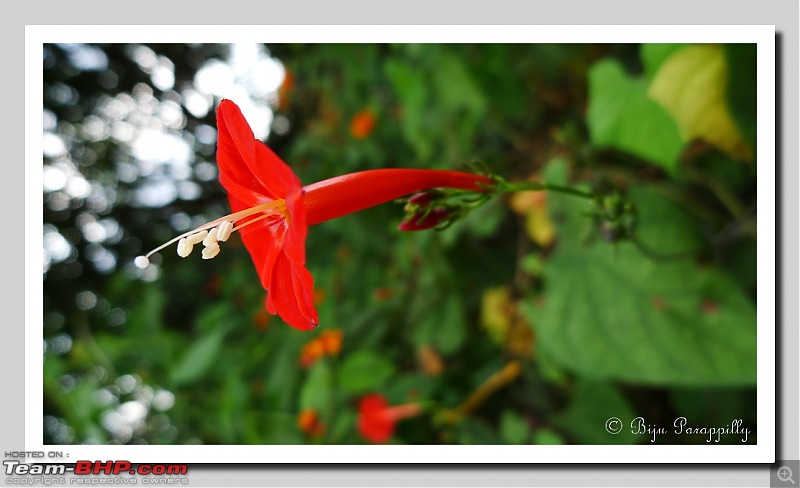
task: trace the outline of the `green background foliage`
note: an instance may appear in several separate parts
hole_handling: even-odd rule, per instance
[[[46,45],[44,52],[44,406],[45,443],[255,444],[364,443],[357,430],[358,403],[363,394],[382,393],[391,405],[419,403],[424,413],[399,422],[391,442],[413,444],[619,444],[649,442],[649,436],[606,433],[605,419],[645,417],[648,424],[668,427],[681,415],[697,426],[721,426],[739,418],[755,432],[756,353],[755,48],[748,45],[336,45],[275,45],[247,47],[256,56],[242,62],[240,45]],[[519,205],[500,195],[442,232],[400,233],[403,206],[392,202],[310,228],[307,244],[308,266],[314,277],[321,327],[306,333],[294,329],[263,311],[265,294],[245,248],[234,236],[214,260],[180,259],[167,248],[145,272],[132,266],[133,258],[192,226],[227,213],[226,195],[216,180],[214,108],[222,96],[270,115],[256,131],[295,171],[305,184],[354,171],[388,167],[461,169],[478,160],[510,182],[536,179],[593,193],[593,200],[555,192]],[[330,329],[342,331],[341,350],[303,363],[308,344]],[[258,85],[258,67],[289,73],[280,87]],[[298,426],[298,415],[311,408],[324,428],[315,434]],[[216,69],[232,79],[227,92],[210,89],[206,77]],[[698,443],[706,439],[666,435],[658,443]],[[145,151],[171,144],[180,148],[167,157]],[[144,134],[170,135],[137,145]],[[722,436],[721,443],[740,443],[738,436]]]

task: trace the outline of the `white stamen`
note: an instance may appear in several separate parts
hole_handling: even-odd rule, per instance
[[[207,236],[209,231],[205,230],[204,230],[197,233],[190,235],[186,237],[188,243],[192,245],[199,243],[204,240]]]
[[[186,238],[187,245],[194,245],[202,241],[206,241],[210,229],[218,232],[214,238],[207,241],[206,248],[220,241],[226,241],[232,232],[236,232],[246,226],[263,220],[279,213],[285,213],[285,202],[282,198],[233,213],[206,223],[192,230],[175,237],[150,251],[137,262],[145,267],[149,265],[149,257],[170,245]],[[260,214],[260,215],[249,220],[243,219]],[[243,222],[236,226],[235,222]],[[225,238],[219,240],[220,235]],[[228,230],[228,225],[233,228]]]
[[[202,241],[204,246],[208,247],[212,246],[217,243],[218,228],[214,228],[209,231],[209,232],[207,236]]]
[[[147,257],[143,256],[139,256],[135,258],[134,263],[136,267],[143,269],[148,267],[150,263],[149,259]]]
[[[184,258],[190,255],[193,249],[193,245],[188,242],[187,238],[183,238],[179,240],[177,247],[177,252],[180,257]]]
[[[202,259],[211,259],[217,255],[220,251],[220,246],[215,243],[210,246],[205,247],[202,252]]]
[[[230,236],[232,232],[233,226],[233,222],[225,220],[220,224],[218,229],[217,240],[221,242],[226,242]]]

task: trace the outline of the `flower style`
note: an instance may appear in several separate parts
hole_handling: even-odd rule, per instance
[[[226,241],[233,232],[239,231],[257,270],[262,286],[267,290],[266,309],[297,329],[308,330],[318,325],[318,316],[313,299],[313,277],[306,267],[305,244],[308,227],[426,189],[448,188],[481,193],[494,186],[493,180],[485,176],[457,171],[414,169],[388,169],[370,170],[343,175],[305,186],[288,166],[264,144],[257,140],[238,106],[230,100],[222,100],[217,110],[218,140],[217,159],[220,171],[220,182],[227,192],[232,213],[179,236],[136,259],[136,266],[146,267],[152,254],[175,242],[180,257],[188,257],[195,244],[203,243],[202,259],[211,259],[220,252],[220,243]]]
[[[393,435],[397,421],[419,415],[422,411],[419,404],[413,403],[390,407],[384,396],[377,394],[371,394],[362,398],[359,403],[359,411],[357,425],[360,435],[368,441],[374,443],[386,443]]]

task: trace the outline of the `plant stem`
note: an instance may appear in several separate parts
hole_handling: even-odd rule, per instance
[[[509,183],[505,182],[498,186],[498,190],[502,192],[533,191],[549,190],[551,191],[578,196],[583,198],[592,199],[596,197],[595,193],[588,192],[565,186],[546,183],[544,182],[531,182]]]

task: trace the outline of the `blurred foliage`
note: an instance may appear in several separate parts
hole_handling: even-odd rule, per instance
[[[399,421],[391,443],[604,444],[648,442],[650,436],[606,433],[605,419],[644,417],[649,424],[669,427],[681,415],[697,426],[721,426],[739,418],[755,432],[756,365],[755,50],[749,45],[336,45],[46,45],[44,51],[44,430],[46,443],[254,444],[363,443],[357,431],[358,401],[365,394],[382,393],[391,405],[420,404],[424,414]],[[214,261],[180,260],[168,249],[145,271],[132,266],[133,258],[191,227],[227,212],[226,196],[216,180],[214,107],[224,95],[240,104],[255,130],[307,183],[358,170],[386,167],[460,169],[478,160],[509,181],[540,180],[579,188],[599,196],[590,200],[556,192],[524,193],[495,199],[442,232],[401,233],[402,205],[385,204],[310,228],[307,252],[321,324],[317,331],[299,332],[264,312],[264,293],[246,250],[235,236]],[[659,436],[658,443],[705,443],[695,436]],[[722,436],[722,443],[741,443],[737,436]]]

